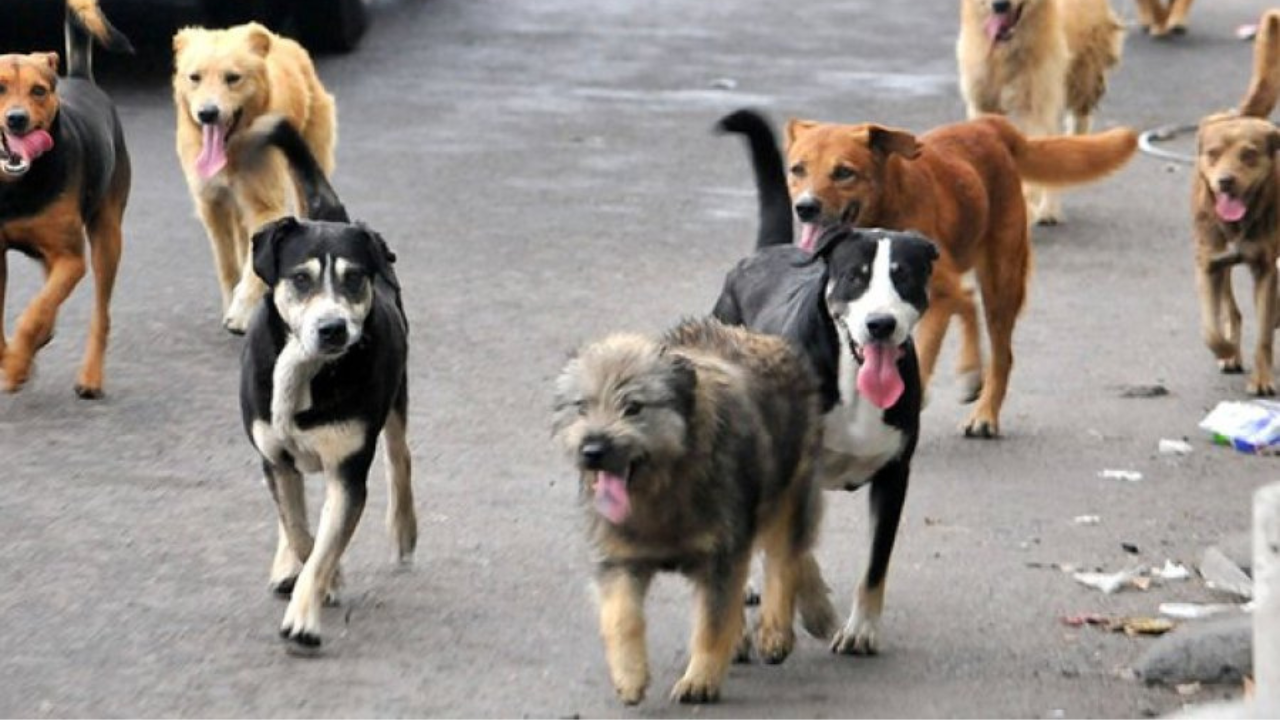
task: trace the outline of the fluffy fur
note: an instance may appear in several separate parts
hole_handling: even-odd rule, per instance
[[[1045,136],[1060,133],[1069,114],[1068,130],[1080,134],[1089,132],[1093,114],[1106,89],[1106,73],[1120,61],[1125,30],[1106,0],[961,0],[961,26],[957,46],[961,90],[970,119],[986,113],[1007,114],[1028,136]],[[1051,225],[1062,218],[1056,194],[1049,188],[1037,188],[1029,194],[1034,220]]]
[[[1013,362],[1012,333],[1026,294],[1032,265],[1022,180],[1057,186],[1095,180],[1121,167],[1136,151],[1136,132],[1123,128],[1088,136],[1027,138],[1003,117],[991,116],[938,128],[918,138],[907,131],[873,124],[845,125],[793,119],[787,126],[788,190],[802,224],[801,245],[812,250],[812,239],[824,228],[839,224],[916,231],[936,242],[941,250],[929,283],[930,303],[917,329],[922,378],[927,388],[951,316],[960,315],[963,333],[958,369],[969,380],[970,398],[978,402],[962,429],[970,437],[993,437],[999,433],[999,415]],[[985,318],[992,359],[984,374],[979,346],[979,324],[968,273],[973,273]]]
[[[554,440],[578,468],[589,537],[596,555],[595,579],[600,601],[600,627],[611,677],[619,698],[628,705],[641,701],[649,682],[643,611],[644,594],[656,571],[680,571],[696,584],[697,601],[689,665],[671,695],[683,702],[715,702],[735,651],[743,651],[743,592],[754,547],[765,552],[765,582],[760,623],[754,634],[755,649],[767,662],[781,662],[794,648],[793,618],[797,601],[807,627],[830,622],[833,612],[811,550],[818,526],[822,498],[813,476],[821,434],[816,388],[804,363],[783,341],[709,320],[684,322],[659,340],[636,335],[615,335],[582,348],[570,361],[556,383]]]
[[[52,339],[57,312],[91,265],[95,280],[95,298],[84,359],[74,389],[81,398],[99,398],[103,391],[103,367],[110,325],[109,307],[122,247],[122,223],[131,185],[131,169],[123,131],[111,100],[92,80],[92,43],[96,41],[112,51],[133,52],[128,40],[110,24],[92,0],[71,1],[66,14],[67,76],[58,78],[58,53],[0,56],[0,183],[0,367],[5,391],[15,392],[28,380],[36,351]],[[11,342],[5,339],[3,324],[8,249],[16,250],[41,262],[45,275],[45,285],[20,316]]]
[[[187,28],[175,34],[173,89],[177,122],[176,147],[192,196],[211,243],[221,292],[224,327],[233,332],[242,333],[265,290],[249,259],[251,236],[256,229],[289,213],[294,186],[283,158],[277,155],[245,166],[240,146],[246,129],[261,115],[281,114],[301,135],[326,175],[333,172],[336,137],[336,116],[333,98],[325,91],[305,50],[292,40],[275,35],[261,25],[252,23],[223,30]],[[305,200],[296,200],[299,214],[306,210]]]

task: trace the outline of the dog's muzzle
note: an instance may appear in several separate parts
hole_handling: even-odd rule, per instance
[[[346,349],[350,340],[346,321],[341,319],[334,319],[325,321],[317,325],[316,330],[317,347],[322,353],[331,355],[340,353]]]

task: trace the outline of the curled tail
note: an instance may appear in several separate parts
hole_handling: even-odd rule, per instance
[[[772,126],[762,114],[753,110],[743,109],[727,115],[718,122],[716,128],[719,132],[740,134],[746,137],[750,151],[757,189],[759,204],[759,224],[757,242],[757,249],[772,245],[784,245],[793,243],[793,220],[783,163]]]
[[[1249,88],[1238,109],[1241,115],[1252,117],[1267,118],[1280,98],[1280,10],[1271,10],[1264,13],[1260,21],[1254,43],[1253,72]]]
[[[259,152],[269,146],[278,148],[285,156],[289,163],[294,177],[306,199],[306,217],[311,219],[338,222],[350,222],[348,214],[305,140],[293,125],[282,115],[267,115],[256,120],[250,129],[246,140],[245,153]]]
[[[1131,128],[1117,128],[1103,132],[1086,135],[1059,135],[1039,137],[1026,137],[1006,118],[990,115],[982,120],[993,127],[1007,146],[1016,163],[1019,174],[1024,180],[1041,185],[1060,186],[1084,183],[1099,179],[1123,167],[1136,151],[1138,136]]]
[[[135,52],[130,40],[109,22],[99,7],[97,0],[67,0],[67,8],[65,24],[66,32],[67,72],[69,77],[92,79],[92,46],[94,39],[103,47],[110,51],[131,54]]]

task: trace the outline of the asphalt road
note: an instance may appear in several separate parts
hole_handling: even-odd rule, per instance
[[[615,329],[656,330],[711,307],[724,275],[754,238],[755,198],[742,146],[708,132],[719,115],[746,104],[783,116],[882,122],[921,131],[963,117],[955,77],[956,0],[781,2],[410,0],[379,6],[362,50],[318,64],[341,109],[337,186],[353,213],[379,228],[397,252],[413,332],[410,430],[422,531],[416,567],[397,573],[382,523],[385,492],[377,465],[368,509],[346,558],[346,605],[326,612],[327,645],[320,660],[287,656],[275,634],[285,606],[265,591],[276,522],[236,407],[239,341],[220,330],[212,259],[175,160],[166,58],[104,61],[104,82],[119,104],[136,167],[103,401],[81,402],[70,392],[87,325],[89,282],[64,307],[56,339],[38,356],[38,375],[23,392],[0,401],[0,716],[1133,716],[1171,711],[1189,699],[1118,677],[1151,641],[1061,625],[1064,613],[1153,614],[1159,601],[1211,599],[1196,583],[1104,596],[1039,563],[1108,568],[1197,558],[1203,545],[1247,525],[1250,493],[1280,466],[1208,445],[1195,425],[1219,400],[1243,397],[1243,378],[1220,376],[1199,340],[1190,248],[1187,168],[1139,156],[1117,177],[1066,196],[1067,225],[1035,232],[1036,276],[1015,339],[1016,363],[1000,441],[963,440],[957,389],[944,371],[933,388],[890,582],[880,657],[838,657],[808,637],[782,667],[734,666],[717,708],[683,708],[664,699],[687,659],[688,588],[677,578],[659,580],[648,602],[653,685],[644,705],[625,711],[613,699],[596,630],[572,472],[549,444],[550,383],[572,346]],[[1100,115],[1100,127],[1188,121],[1234,103],[1245,87],[1251,48],[1232,33],[1268,4],[1257,0],[1199,2],[1188,37],[1166,43],[1132,35]],[[844,609],[867,551],[863,497],[832,496],[819,554]],[[8,327],[40,279],[34,263],[11,258]],[[1156,454],[1158,439],[1190,437],[1196,452],[1174,460]],[[1123,384],[1164,384],[1168,397],[1122,399]],[[1104,467],[1142,471],[1138,484],[1098,478]],[[1190,701],[1220,698],[1230,690],[1206,688]],[[1098,527],[1071,523],[1080,514],[1101,515]]]

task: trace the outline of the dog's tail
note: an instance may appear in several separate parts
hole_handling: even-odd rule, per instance
[[[1240,114],[1248,117],[1268,118],[1280,97],[1280,10],[1269,10],[1261,17],[1254,43],[1253,72],[1249,88],[1239,107]]]
[[[301,189],[306,201],[306,217],[311,219],[338,222],[350,222],[347,212],[305,140],[294,126],[283,115],[266,115],[255,121],[246,134],[243,154],[259,154],[268,147],[274,147],[280,150],[288,161],[295,179]]]
[[[748,142],[754,171],[759,203],[759,222],[757,242],[757,249],[772,245],[784,245],[793,243],[793,224],[791,207],[782,158],[772,126],[762,114],[753,110],[743,109],[725,116],[717,123],[716,130],[722,133],[735,133],[743,135]]]
[[[92,46],[94,39],[103,47],[111,51],[131,54],[135,51],[128,38],[111,24],[102,12],[96,0],[67,0],[67,9],[65,22],[67,62],[67,75],[92,80]]]
[[[982,119],[995,129],[1008,148],[1016,163],[1019,174],[1024,180],[1041,185],[1062,186],[1090,182],[1110,174],[1124,166],[1137,150],[1138,134],[1130,128],[1117,128],[1103,132],[1086,135],[1058,135],[1038,137],[1027,137],[1005,118],[998,116],[988,116]]]

